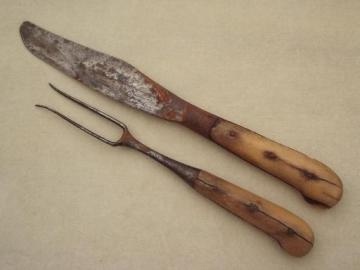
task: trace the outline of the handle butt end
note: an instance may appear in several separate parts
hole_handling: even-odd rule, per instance
[[[327,208],[330,208],[334,206],[341,200],[343,193],[343,186],[342,182],[338,176],[330,169],[326,167],[327,173],[327,178],[322,178],[318,177],[318,179],[314,179],[314,181],[311,179],[303,183],[301,187],[302,196],[303,195],[307,202],[314,204],[318,204],[323,206]]]
[[[286,235],[282,235],[275,237],[282,249],[292,256],[298,257],[302,257],[309,253],[312,248],[314,244],[314,236],[313,232],[309,226],[303,220],[300,227],[297,227],[301,230],[296,232],[289,229]]]
[[[304,243],[299,244],[287,242],[285,243],[280,243],[279,241],[279,244],[283,250],[284,249],[289,254],[292,256],[297,257],[302,257],[309,253],[313,246],[313,243],[306,242]]]

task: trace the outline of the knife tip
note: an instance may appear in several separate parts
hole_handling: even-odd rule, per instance
[[[35,26],[34,24],[28,21],[24,21],[21,25],[19,30],[23,41],[25,41],[30,37],[32,30]]]

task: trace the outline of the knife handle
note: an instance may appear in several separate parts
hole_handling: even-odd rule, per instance
[[[311,250],[314,242],[314,235],[309,225],[299,217],[279,206],[231,183],[209,173],[205,171],[200,171],[197,178],[191,184],[195,190],[207,198],[213,201],[232,213],[263,231],[277,241],[282,248],[290,254],[298,257],[303,256]]]
[[[194,106],[189,104],[186,114],[182,123],[189,128],[208,138],[245,160],[257,167],[275,176],[298,190],[308,202],[320,204],[328,207],[332,207],[341,199],[342,193],[342,183],[338,176],[328,167],[322,163],[309,157],[304,154],[266,138],[250,130],[216,116]]]

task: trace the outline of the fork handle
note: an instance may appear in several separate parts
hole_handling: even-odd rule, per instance
[[[321,204],[327,207],[332,207],[341,199],[342,193],[342,182],[335,172],[322,163],[309,157],[302,153],[273,141],[246,128],[223,119],[194,106],[189,104],[182,124],[216,143],[257,167],[280,179],[298,190],[308,202]]]
[[[277,241],[282,248],[290,254],[298,257],[303,256],[311,250],[314,242],[314,235],[309,225],[299,217],[279,206],[231,183],[225,180],[211,174],[205,171],[200,171],[197,177],[192,183],[192,187],[198,192],[207,198],[213,201],[232,213],[268,234]]]
[[[122,144],[139,151],[157,161],[177,174],[186,182],[198,192],[207,198],[213,201],[232,213],[268,234],[277,241],[283,249],[293,256],[302,256],[309,252],[313,245],[314,238],[312,230],[307,223],[300,218],[288,211],[252,193],[226,181],[207,172],[192,167],[165,156],[141,143],[137,140],[126,130],[121,139]]]

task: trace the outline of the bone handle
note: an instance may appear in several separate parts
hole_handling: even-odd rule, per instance
[[[213,201],[232,213],[263,231],[276,240],[285,251],[294,256],[303,256],[309,252],[313,246],[314,238],[313,232],[307,223],[297,216],[277,205],[252,193],[209,173],[201,170],[198,176],[194,181],[192,185],[194,189],[209,199]]]
[[[187,113],[182,124],[202,135],[208,138],[245,160],[282,180],[300,191],[306,200],[312,203],[317,203],[328,207],[332,207],[341,199],[342,193],[342,183],[338,176],[328,167],[322,163],[309,157],[304,154],[268,139],[250,130],[235,124],[209,113],[189,104]]]
[[[213,201],[232,213],[258,228],[266,233],[276,240],[285,251],[294,256],[302,256],[309,252],[313,245],[314,237],[311,228],[300,218],[286,210],[274,204],[239,187],[204,171],[189,166],[172,159],[151,149],[137,140],[126,130],[122,138],[123,145],[130,147],[139,151],[152,158],[168,168],[177,174],[186,182],[198,192],[207,198]]]

